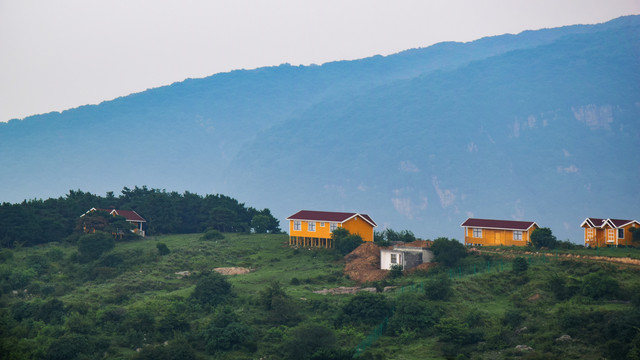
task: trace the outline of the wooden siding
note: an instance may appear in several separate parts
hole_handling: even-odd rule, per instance
[[[331,240],[331,226],[332,222],[324,221],[296,220],[289,220],[289,245],[308,247],[333,247],[333,243]],[[338,227],[343,227],[348,230],[351,234],[359,234],[365,242],[372,242],[374,235],[374,227],[360,216],[356,216],[343,223],[333,223]],[[294,230],[295,222],[300,222],[300,230]]]
[[[522,240],[514,240],[514,230],[502,229],[490,229],[482,228],[482,237],[477,238],[472,236],[474,228],[470,227],[465,228],[465,244],[468,245],[495,246],[526,246],[530,241],[530,233],[538,227],[535,225],[527,231],[522,231]]]
[[[632,246],[632,235],[629,229],[634,227],[635,223],[632,223],[620,228],[614,228],[607,224],[603,228],[599,228],[586,226],[584,228],[584,242],[585,246],[596,247],[619,246]],[[624,229],[624,238],[618,238],[618,229]]]

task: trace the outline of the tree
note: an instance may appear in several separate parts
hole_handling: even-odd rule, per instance
[[[201,277],[197,282],[196,286],[191,296],[193,298],[202,304],[217,305],[226,301],[231,294],[231,285],[223,276],[215,271]]]
[[[279,222],[276,218],[271,215],[270,210],[266,208],[254,215],[251,221],[251,226],[256,233],[271,233],[275,234],[280,233]]]
[[[398,335],[406,331],[421,331],[432,327],[439,320],[439,312],[432,306],[424,301],[424,296],[413,293],[403,293],[397,298],[394,313],[389,322],[389,331],[393,334]]]
[[[550,249],[556,248],[557,243],[557,239],[552,233],[551,229],[546,227],[542,228],[538,228],[533,231],[531,235],[531,241],[532,245],[538,249],[544,247]]]
[[[115,247],[115,240],[111,235],[97,230],[95,233],[82,235],[78,241],[78,249],[81,259],[85,261],[91,261],[99,258],[103,253],[112,249]]]
[[[332,238],[334,243],[334,247],[340,254],[345,255],[351,252],[364,242],[360,236],[356,234],[352,234],[346,229],[341,227],[337,227],[332,233]]]
[[[435,261],[449,267],[453,266],[461,259],[467,256],[467,251],[463,244],[454,239],[450,239],[443,237],[434,240],[431,249],[433,252]]]

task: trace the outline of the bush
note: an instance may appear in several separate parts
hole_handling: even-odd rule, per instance
[[[388,275],[389,278],[394,279],[399,278],[403,276],[403,270],[402,265],[396,264],[395,264],[391,266]]]
[[[469,326],[465,323],[463,323],[457,319],[452,317],[448,317],[446,318],[442,318],[434,327],[440,337],[440,341],[452,343],[458,345],[465,344],[469,342],[471,333]]]
[[[391,312],[391,308],[389,303],[384,295],[367,292],[360,292],[351,298],[342,308],[339,318],[339,323],[344,324],[358,324],[375,325],[381,322],[385,317],[389,316]]]
[[[455,265],[463,258],[467,256],[467,251],[463,244],[454,239],[442,238],[438,238],[432,243],[431,249],[434,254],[434,260],[439,263],[446,266],[451,267]]]
[[[582,294],[594,299],[607,298],[616,298],[619,291],[619,285],[617,281],[608,275],[602,272],[597,272],[586,275],[583,279],[581,290]]]
[[[214,306],[225,302],[231,295],[231,285],[223,276],[215,271],[201,277],[197,282],[194,291],[191,296],[195,300],[202,304],[214,305]]]
[[[263,308],[269,312],[269,316],[271,321],[279,324],[288,325],[294,324],[300,321],[300,317],[297,306],[294,302],[286,293],[279,282],[273,282],[260,292],[258,296],[258,304]]]
[[[157,243],[156,246],[158,250],[159,255],[163,256],[169,254],[170,252],[169,248],[163,243]]]
[[[247,342],[250,340],[252,332],[248,325],[242,324],[237,316],[230,308],[226,307],[217,311],[214,317],[207,327],[202,333],[203,338],[206,344],[205,347],[208,353],[213,354],[219,351],[223,351],[230,350]]]
[[[448,300],[453,293],[452,284],[451,280],[446,273],[442,273],[437,275],[426,280],[424,284],[425,292],[426,297],[432,300]]]
[[[109,251],[115,247],[115,241],[112,236],[106,233],[97,231],[97,232],[80,236],[78,243],[78,248],[80,260],[86,262],[98,259],[102,253]]]
[[[389,331],[391,334],[398,335],[408,331],[423,331],[432,327],[438,320],[440,315],[438,310],[429,304],[422,301],[422,297],[414,293],[405,293],[400,295],[396,301],[396,309],[392,317],[389,322]]]
[[[293,359],[297,360],[310,358],[320,351],[327,351],[323,349],[333,349],[336,342],[336,337],[332,330],[320,324],[304,324],[292,329],[289,339],[284,345],[285,350],[288,359]]]
[[[223,234],[219,231],[214,229],[210,229],[205,232],[201,238],[203,240],[221,240],[225,238]]]
[[[513,262],[512,272],[517,273],[521,273],[526,272],[528,268],[528,264],[526,259],[523,257],[516,257]]]

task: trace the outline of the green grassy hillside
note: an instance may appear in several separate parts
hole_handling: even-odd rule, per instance
[[[361,286],[396,286],[392,291],[374,294],[361,292],[356,295],[320,295],[312,291],[357,284],[343,275],[344,258],[329,249],[289,249],[286,235],[226,234],[223,240],[206,241],[196,234],[163,236],[117,243],[115,248],[94,261],[83,261],[75,245],[52,243],[38,247],[3,250],[0,254],[0,358],[5,359],[280,359],[284,358],[347,359],[356,355],[362,359],[538,359],[561,358],[592,359],[638,358],[640,354],[640,270],[635,266],[576,258],[529,256],[514,250],[471,254],[450,268],[441,267]],[[245,275],[211,276],[214,267],[242,267],[252,270]],[[165,244],[170,252],[160,256],[158,243]],[[638,256],[634,249],[616,249],[620,253]],[[526,345],[533,350],[516,350],[517,345]]]

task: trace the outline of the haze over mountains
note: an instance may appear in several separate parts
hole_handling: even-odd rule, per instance
[[[17,202],[27,199],[64,196],[71,188],[98,193],[145,185],[170,191],[226,194],[257,208],[269,207],[280,220],[301,209],[365,212],[371,215],[379,226],[410,230],[424,238],[446,236],[461,239],[460,224],[468,217],[531,220],[551,229],[558,238],[581,242],[580,222],[587,216],[640,219],[640,16],[627,16],[600,25],[574,26],[486,38],[469,43],[442,43],[389,56],[330,63],[319,66],[280,66],[218,74],[202,79],[192,79],[95,105],[0,123],[0,201]]]

